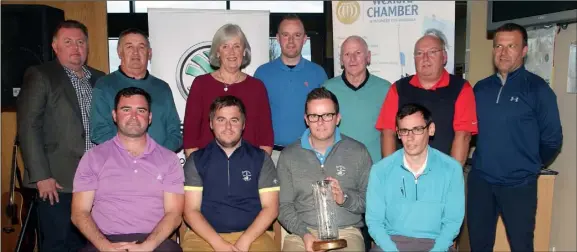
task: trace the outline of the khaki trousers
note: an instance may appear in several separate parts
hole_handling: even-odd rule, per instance
[[[354,227],[345,228],[339,229],[339,238],[347,240],[347,247],[342,249],[336,250],[330,250],[332,251],[355,252],[365,251],[365,246],[363,238],[361,233],[359,229]],[[304,243],[301,237],[293,234],[288,234],[284,239],[282,250],[288,252],[301,252],[305,251]],[[315,230],[309,228],[309,231],[316,237],[318,237],[318,232]]]
[[[210,244],[205,241],[204,239],[197,235],[191,230],[187,230],[182,240],[181,245],[184,252],[193,251],[205,252],[214,251]],[[249,249],[250,252],[255,251],[276,251],[275,245],[273,240],[271,236],[266,232],[265,232],[252,243]],[[232,244],[233,244],[239,239],[243,232],[237,232],[233,233],[223,233],[219,234],[224,240]]]

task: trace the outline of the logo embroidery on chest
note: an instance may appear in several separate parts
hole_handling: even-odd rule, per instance
[[[513,102],[518,102],[519,98],[520,97],[515,96],[511,96],[510,101],[512,102],[515,101]]]
[[[242,171],[242,179],[246,182],[250,181],[251,179],[251,175],[250,171],[244,170],[246,171]]]
[[[160,174],[155,178],[158,180],[162,180],[163,178],[164,177]]]
[[[339,176],[344,176],[346,173],[346,169],[345,167],[341,165],[337,165],[336,167],[337,173],[335,173]]]
[[[308,87],[309,85],[308,81],[305,81],[304,84],[305,87]]]

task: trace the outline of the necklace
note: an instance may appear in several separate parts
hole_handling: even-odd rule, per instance
[[[218,72],[219,78],[223,81],[224,87],[224,91],[227,92],[228,90],[228,86],[229,86],[238,82],[240,79],[242,75],[241,74],[237,74],[237,75],[236,79],[232,82],[230,83],[226,83],[226,81],[223,77],[220,70]]]

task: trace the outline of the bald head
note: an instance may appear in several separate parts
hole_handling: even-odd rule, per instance
[[[419,38],[415,44],[414,52],[417,52],[422,44],[433,45],[437,48],[445,50],[445,44],[443,40],[439,37],[433,34],[427,34]]]
[[[365,40],[361,37],[356,35],[352,35],[352,36],[347,37],[343,42],[341,46],[341,56],[343,53],[343,49],[350,43],[357,43],[363,48],[365,53],[368,53],[368,45]]]

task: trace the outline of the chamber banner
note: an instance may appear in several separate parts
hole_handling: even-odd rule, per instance
[[[269,61],[269,11],[213,10],[175,9],[158,9],[150,8],[148,12],[149,37],[153,53],[151,64],[151,74],[167,82],[171,87],[176,107],[182,122],[184,117],[186,102],[192,81],[198,76],[215,71],[210,65],[208,57],[213,37],[218,29],[223,25],[230,23],[239,25],[245,34],[251,47],[251,64],[242,71],[252,76],[257,67]]]
[[[435,34],[446,41],[446,48],[448,56],[446,68],[450,73],[454,73],[455,5],[455,1],[333,1],[332,5],[334,61],[334,71],[336,76],[342,73],[340,61],[340,50],[342,42],[349,36],[356,35],[363,37],[367,42],[372,55],[369,71],[374,74],[393,83],[401,77],[414,74],[415,70],[413,54],[415,42],[422,36],[429,33]]]

